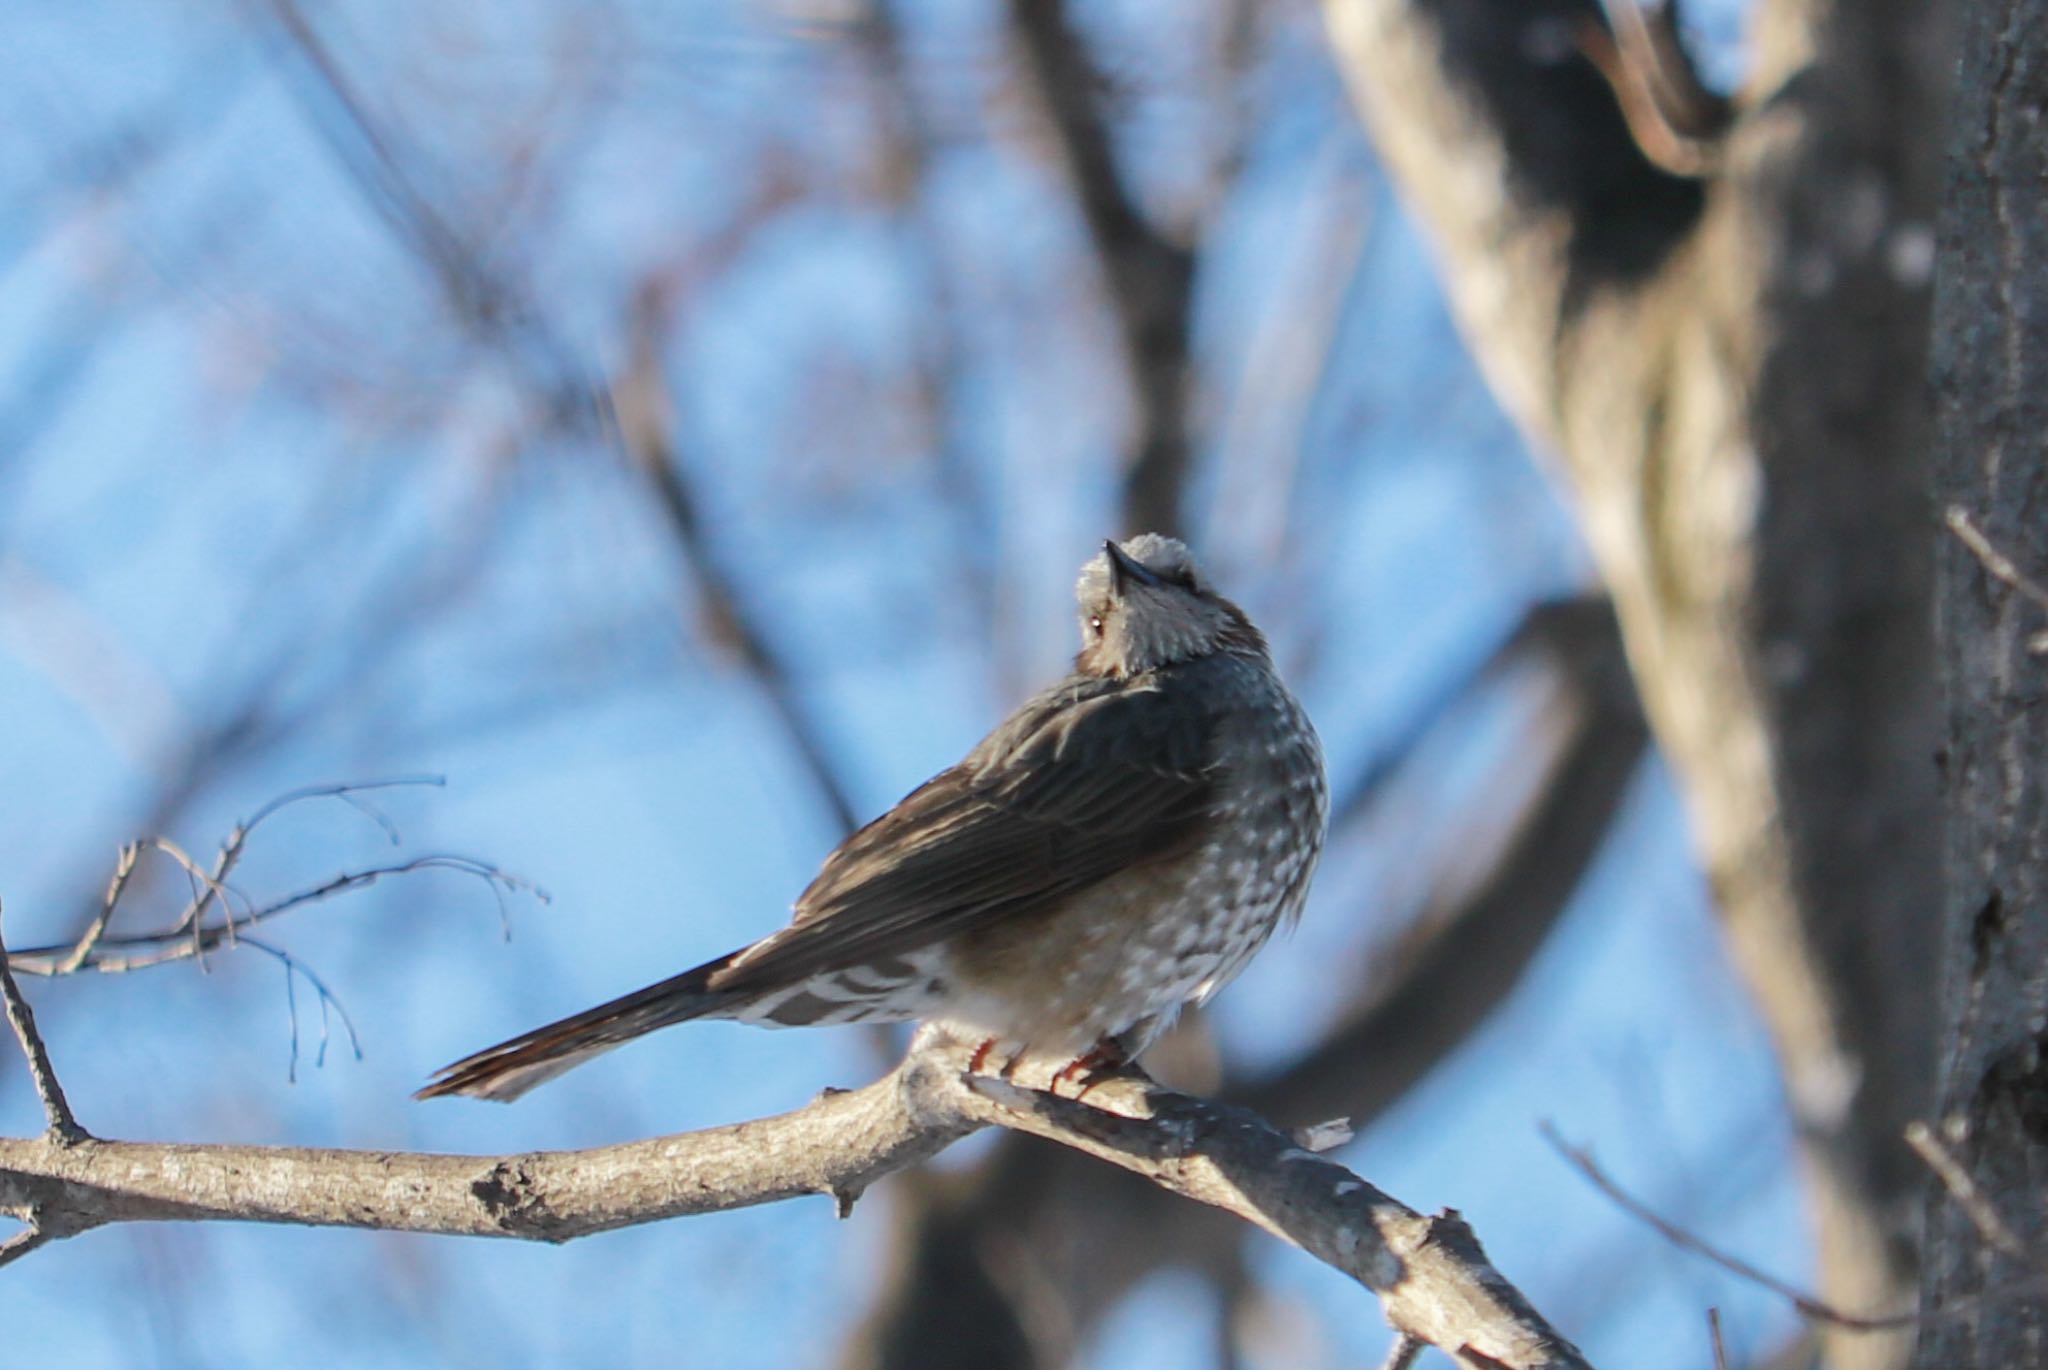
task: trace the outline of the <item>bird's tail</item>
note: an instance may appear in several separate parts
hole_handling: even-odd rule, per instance
[[[748,993],[712,989],[711,978],[737,958],[736,952],[614,1000],[508,1040],[445,1066],[414,1096],[421,1099],[457,1095],[508,1102],[605,1051],[644,1034],[686,1020],[729,1013],[752,997]]]

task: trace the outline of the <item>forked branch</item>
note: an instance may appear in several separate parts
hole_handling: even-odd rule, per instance
[[[550,895],[529,881],[476,858],[451,854],[428,854],[336,874],[316,884],[272,899],[257,901],[239,893],[228,883],[256,827],[290,805],[317,799],[334,799],[362,812],[396,845],[400,837],[390,820],[360,797],[364,792],[403,786],[438,786],[444,782],[438,776],[405,776],[383,780],[304,787],[273,799],[228,834],[210,866],[201,864],[169,838],[160,836],[122,846],[99,910],[76,942],[12,950],[5,959],[15,973],[52,977],[82,972],[125,973],[175,961],[202,958],[217,947],[236,945],[253,929],[291,911],[367,887],[386,879],[428,870],[452,870],[482,880],[501,901],[507,893],[525,893],[545,903]],[[190,880],[192,894],[182,909],[164,926],[116,935],[109,928],[144,852],[156,852],[176,864]]]

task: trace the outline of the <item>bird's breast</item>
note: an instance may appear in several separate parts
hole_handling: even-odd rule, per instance
[[[1321,849],[1327,814],[1327,793],[1319,744],[1300,707],[1271,674],[1263,674],[1220,711],[1212,738],[1217,782],[1209,816],[1196,840],[1161,858],[1133,866],[1089,887],[1038,917],[995,924],[963,937],[950,948],[959,1001],[949,1015],[964,1030],[1048,1050],[1080,1052],[1098,1041],[1207,997],[1238,973],[1282,921],[1298,913]]]

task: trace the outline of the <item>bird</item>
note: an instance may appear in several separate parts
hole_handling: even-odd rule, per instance
[[[1076,582],[1082,643],[1069,675],[1022,704],[965,756],[839,844],[795,903],[791,923],[754,943],[645,988],[478,1052],[441,1069],[415,1097],[460,1095],[508,1102],[598,1054],[659,1028],[699,1018],[800,1026],[918,1020],[972,1050],[968,1069],[982,1073],[999,1053],[1004,1076],[1029,1054],[1068,1062],[1051,1080],[1094,1078],[1131,1064],[1186,1005],[1202,1003],[1238,974],[1277,928],[1297,921],[1326,835],[1329,799],[1320,743],[1305,710],[1276,673],[1266,641],[1241,608],[1217,593],[1180,540],[1150,533],[1102,544]]]

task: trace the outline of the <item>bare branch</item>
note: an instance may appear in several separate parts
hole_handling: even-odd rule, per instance
[[[827,1092],[802,1109],[758,1121],[589,1150],[490,1157],[230,1145],[159,1144],[85,1140],[65,1148],[25,1139],[0,1139],[0,1210],[34,1215],[16,1253],[88,1227],[125,1221],[243,1221],[517,1238],[553,1242],[652,1221],[814,1194],[832,1195],[841,1210],[882,1175],[922,1160],[984,1125],[1011,1126],[1096,1155],[1174,1191],[1242,1216],[1350,1275],[1380,1295],[1393,1325],[1471,1367],[1582,1367],[1586,1363],[1489,1264],[1457,1215],[1421,1216],[1247,1112],[1176,1094],[1133,1074],[1103,1082],[1090,1105],[965,1073],[966,1048],[927,1035],[889,1076],[858,1090]]]
[[[0,1207],[18,1210],[34,1205],[106,1221],[245,1221],[561,1241],[634,1224],[818,1193],[857,1193],[883,1174],[929,1156],[978,1125],[934,1107],[936,1071],[912,1060],[900,1071],[864,1089],[828,1094],[794,1113],[738,1125],[584,1151],[486,1157],[229,1145],[181,1145],[97,1141],[58,1155],[32,1141],[0,1138]]]
[[[529,881],[476,858],[454,854],[429,854],[390,864],[338,874],[318,884],[261,904],[231,889],[225,882],[245,851],[251,834],[265,821],[290,805],[317,798],[335,798],[363,812],[394,842],[399,834],[389,819],[357,798],[361,791],[407,786],[445,784],[442,776],[414,775],[369,781],[306,786],[271,799],[228,834],[211,869],[202,867],[174,841],[161,836],[122,847],[99,912],[76,942],[6,952],[4,958],[10,970],[52,978],[82,972],[123,973],[180,960],[201,958],[215,947],[245,942],[249,930],[295,909],[368,886],[386,878],[435,869],[453,870],[483,880],[498,900],[501,922],[506,921],[505,894],[521,891],[547,904],[549,892]],[[193,897],[169,926],[137,933],[109,934],[108,927],[132,876],[141,849],[161,852],[179,865],[193,882]],[[258,949],[281,959],[290,975],[303,975],[320,996],[324,1024],[328,1008],[340,1006],[305,966],[274,947],[258,943]],[[207,921],[217,904],[220,916]],[[356,1035],[343,1014],[352,1041]]]
[[[397,863],[339,874],[319,884],[259,906],[251,904],[242,913],[197,926],[181,925],[157,931],[100,938],[96,949],[72,970],[89,970],[102,973],[124,973],[201,956],[223,944],[234,945],[247,930],[300,907],[373,885],[384,879],[438,868],[468,874],[486,882],[501,899],[506,891],[525,893],[544,903],[552,899],[546,890],[521,877],[474,858],[453,854],[428,854]],[[65,973],[70,947],[37,947],[9,954],[14,970],[49,977]],[[108,949],[129,951],[119,956]]]
[[[1587,1149],[1568,1145],[1547,1120],[1539,1125],[1542,1135],[1562,1157],[1610,1199],[1675,1246],[1698,1254],[1736,1277],[1782,1297],[1811,1322],[1854,1332],[1875,1332],[1934,1325],[1980,1307],[1990,1294],[2018,1289],[2039,1289],[2048,1278],[2048,1266],[2025,1245],[1984,1199],[1962,1165],[1925,1123],[1916,1121],[1906,1129],[1906,1141],[1932,1169],[1988,1243],[2024,1267],[2024,1275],[1920,1310],[1888,1315],[1853,1315],[1797,1288],[1724,1251],[1653,1209],[1624,1189],[1598,1165]],[[1768,1364],[1806,1364],[1812,1360],[1811,1345],[1799,1340]],[[1718,1368],[1726,1363],[1718,1311],[1710,1308],[1708,1315]]]
[[[167,837],[158,836],[148,840],[147,847],[168,857],[183,870],[191,880],[194,894],[168,935],[175,936],[197,932],[211,904],[217,899],[224,913],[224,926],[232,931],[236,917],[231,893],[224,883],[224,877],[233,864],[225,848],[214,873],[205,870],[175,842]],[[195,954],[207,949],[195,935],[194,942]]]
[[[3,936],[0,936],[0,1000],[4,1000],[6,1016],[23,1049],[36,1090],[42,1104],[47,1122],[46,1138],[59,1147],[69,1147],[87,1139],[89,1134],[78,1124],[66,1099],[34,1020],[33,1011],[21,993],[8,965]],[[37,1230],[38,1225],[31,1223],[31,1231]]]
[[[55,974],[69,974],[78,970],[94,952],[105,933],[120,899],[133,875],[140,852],[140,844],[131,842],[121,847],[100,909],[67,956],[57,965]],[[0,954],[0,962],[6,961],[6,956]]]
[[[1138,1076],[1090,1088],[1099,1107],[982,1076],[967,1076],[968,1091],[999,1106],[981,1119],[1041,1136],[1130,1170],[1163,1188],[1229,1212],[1296,1246],[1381,1295],[1389,1321],[1400,1331],[1441,1348],[1462,1364],[1474,1366],[1583,1366],[1584,1360],[1487,1261],[1471,1231],[1453,1211],[1427,1218],[1386,1195],[1342,1166],[1306,1150],[1254,1113],[1159,1088]]]

